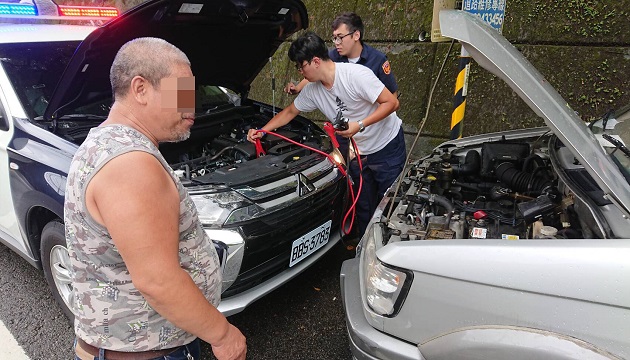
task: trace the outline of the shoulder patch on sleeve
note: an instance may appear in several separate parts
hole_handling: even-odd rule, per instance
[[[390,64],[388,60],[387,60],[382,64],[382,68],[385,74],[388,75],[392,72],[391,71]]]

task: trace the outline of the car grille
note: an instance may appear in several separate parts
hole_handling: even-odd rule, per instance
[[[246,246],[240,274],[230,288],[222,294],[225,298],[253,287],[269,279],[288,268],[291,248],[293,241],[329,220],[332,220],[331,234],[338,231],[342,216],[346,186],[345,178],[337,175],[337,171],[330,167],[326,172],[319,171],[315,177],[310,178],[315,184],[319,178],[332,177],[333,181],[327,182],[325,186],[297,199],[293,198],[278,205],[278,199],[286,197],[286,191],[278,192],[276,187],[270,189],[271,197],[262,197],[257,203],[273,203],[275,211],[240,225],[240,229],[245,238]],[[298,191],[294,186],[293,193]],[[306,171],[302,173],[311,175]]]

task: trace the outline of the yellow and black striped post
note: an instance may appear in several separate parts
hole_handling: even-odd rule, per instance
[[[450,139],[458,139],[462,137],[463,127],[463,122],[466,102],[467,88],[470,65],[471,58],[467,52],[462,47],[462,50],[459,63],[458,72],[454,94],[454,106],[451,121],[451,126]]]

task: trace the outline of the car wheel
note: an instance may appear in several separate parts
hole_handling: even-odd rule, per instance
[[[43,229],[41,237],[41,254],[42,264],[46,280],[52,291],[53,296],[68,319],[72,322],[74,318],[72,311],[73,297],[72,292],[73,288],[70,276],[70,260],[66,243],[64,225],[60,221],[56,220],[48,223]]]

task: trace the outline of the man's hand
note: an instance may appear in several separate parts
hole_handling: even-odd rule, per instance
[[[284,89],[284,92],[291,95],[295,95],[299,94],[304,87],[309,81],[306,79],[302,79],[299,83],[292,81],[287,84]]]
[[[246,354],[247,350],[246,339],[239,329],[229,323],[228,331],[221,340],[221,341],[216,344],[211,344],[213,353],[218,360],[242,360],[246,359]]]
[[[360,128],[359,124],[357,122],[351,121],[349,122],[348,123],[348,129],[346,130],[340,131],[336,131],[336,134],[346,138],[350,138],[359,132]]]
[[[295,82],[288,82],[284,89],[285,94],[286,93],[292,95],[296,95],[300,92],[299,91]]]
[[[264,134],[265,136],[265,131],[263,130],[249,129],[249,131],[247,133],[247,141],[248,141],[253,144],[257,143],[256,142],[256,139],[259,139],[263,137]]]
[[[264,134],[264,132],[260,130],[254,129],[250,129],[248,132],[247,139],[249,142],[254,143],[256,142],[256,139],[261,139]]]

